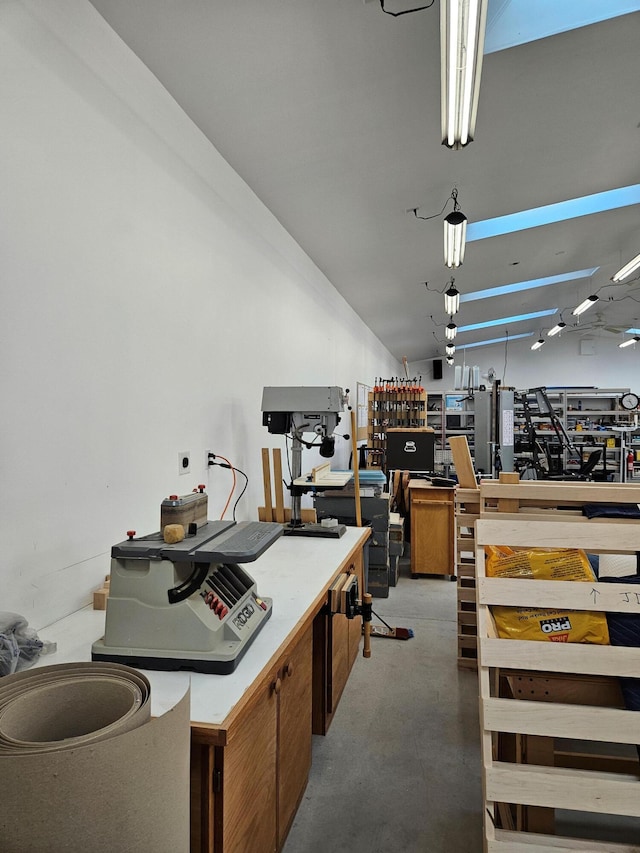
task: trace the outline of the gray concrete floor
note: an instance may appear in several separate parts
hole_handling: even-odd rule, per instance
[[[357,659],[327,737],[313,737],[313,760],[309,783],[284,848],[284,853],[477,853],[482,850],[481,787],[477,674],[457,668],[456,584],[446,579],[409,577],[407,559],[402,558],[400,580],[387,599],[373,598],[373,608],[390,625],[413,629],[415,636],[407,642],[373,637],[371,659]]]

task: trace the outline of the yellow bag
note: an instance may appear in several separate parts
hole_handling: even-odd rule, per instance
[[[601,644],[608,645],[610,641],[605,613],[590,611],[553,610],[495,605],[491,607],[499,637],[526,640]],[[486,577],[519,577],[535,579],[592,582],[596,580],[595,576],[585,552],[579,549],[535,549],[515,551],[506,546],[486,546]]]

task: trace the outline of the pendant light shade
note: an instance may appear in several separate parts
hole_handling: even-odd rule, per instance
[[[598,301],[599,297],[596,295],[591,295],[573,310],[573,316],[579,316],[590,308]]]
[[[445,328],[445,336],[447,340],[452,341],[455,339],[457,332],[457,325],[451,321]]]
[[[466,240],[467,217],[459,210],[454,210],[444,218],[444,255],[445,265],[449,268],[456,268],[462,265],[464,259]]]
[[[455,286],[453,279],[452,279],[448,288],[444,293],[445,305],[445,312],[451,316],[453,316],[459,310],[460,296],[459,292]]]
[[[447,356],[453,356],[455,352],[456,348],[454,344],[452,343],[448,343],[445,347],[445,351]]]
[[[565,328],[567,324],[561,320],[559,323],[547,332],[547,336],[550,337],[554,336],[559,333]]]
[[[625,348],[630,346],[640,341],[640,336],[635,336],[633,337],[628,339],[619,344],[619,348]]]

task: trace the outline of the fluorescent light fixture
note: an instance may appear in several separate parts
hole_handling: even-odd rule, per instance
[[[445,265],[449,268],[456,268],[462,265],[464,258],[466,243],[467,217],[459,210],[454,210],[444,218],[444,255]]]
[[[444,294],[445,306],[445,312],[452,316],[459,310],[460,294],[455,286],[453,278]]]
[[[455,323],[451,322],[445,327],[445,336],[447,340],[451,341],[455,339],[458,329]]]
[[[591,295],[573,310],[572,314],[575,316],[579,316],[590,308],[598,301],[599,297],[596,295]]]
[[[447,364],[449,365],[453,365],[454,361],[454,358],[451,356],[447,356],[446,359]]]
[[[539,350],[545,343],[544,339],[540,338],[531,346],[531,350]]]
[[[532,331],[527,333],[522,333],[515,335],[507,335],[497,338],[457,346],[460,351],[461,350],[473,348],[505,342],[509,342],[515,340],[530,337],[534,334]]]
[[[460,295],[460,302],[464,303],[494,297],[561,283],[569,281],[592,277],[600,268],[594,268],[574,271],[562,274],[514,283]]]
[[[630,346],[640,341],[640,336],[635,336],[626,340],[619,344],[619,348],[625,348]]]
[[[489,219],[470,223],[467,230],[467,238],[468,242],[516,232],[583,216],[612,210],[640,203],[640,184],[636,184],[543,206]]]
[[[464,326],[460,326],[458,330],[462,332],[472,331],[495,326],[510,324],[552,315],[557,313],[558,308],[554,308],[541,311],[501,318],[497,319]]]
[[[548,337],[552,337],[561,332],[565,328],[567,324],[561,321],[546,333]]]
[[[445,347],[445,351],[447,356],[453,356],[455,352],[456,348],[454,344],[450,343],[447,343]]]
[[[613,282],[617,282],[621,281],[640,267],[640,254],[638,254],[618,271],[611,279]]]
[[[443,144],[450,148],[460,149],[473,140],[475,131],[484,45],[488,0],[440,0],[441,48],[441,92],[442,138]]]

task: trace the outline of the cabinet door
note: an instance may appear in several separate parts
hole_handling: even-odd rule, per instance
[[[215,851],[221,850],[225,853],[265,853],[276,849],[277,831],[276,820],[277,798],[277,744],[278,698],[281,686],[274,672],[273,679],[266,682],[240,725],[235,728],[224,751],[222,812],[217,829]]]
[[[312,754],[312,631],[311,626],[293,650],[283,661],[281,672],[281,687],[279,695],[278,761],[278,841],[280,847],[283,843],[307,784]]]
[[[313,624],[313,733],[323,735],[327,733],[334,713],[358,651],[361,637],[361,617],[350,620],[344,615],[339,613],[331,614],[328,602],[316,617]],[[360,598],[364,592],[363,573],[363,556],[361,547],[355,555],[341,566],[341,573],[357,573]]]
[[[454,512],[452,498],[448,499],[447,491],[443,490],[427,496],[420,492],[411,494],[411,574],[434,574],[453,575],[455,551],[454,540]]]

